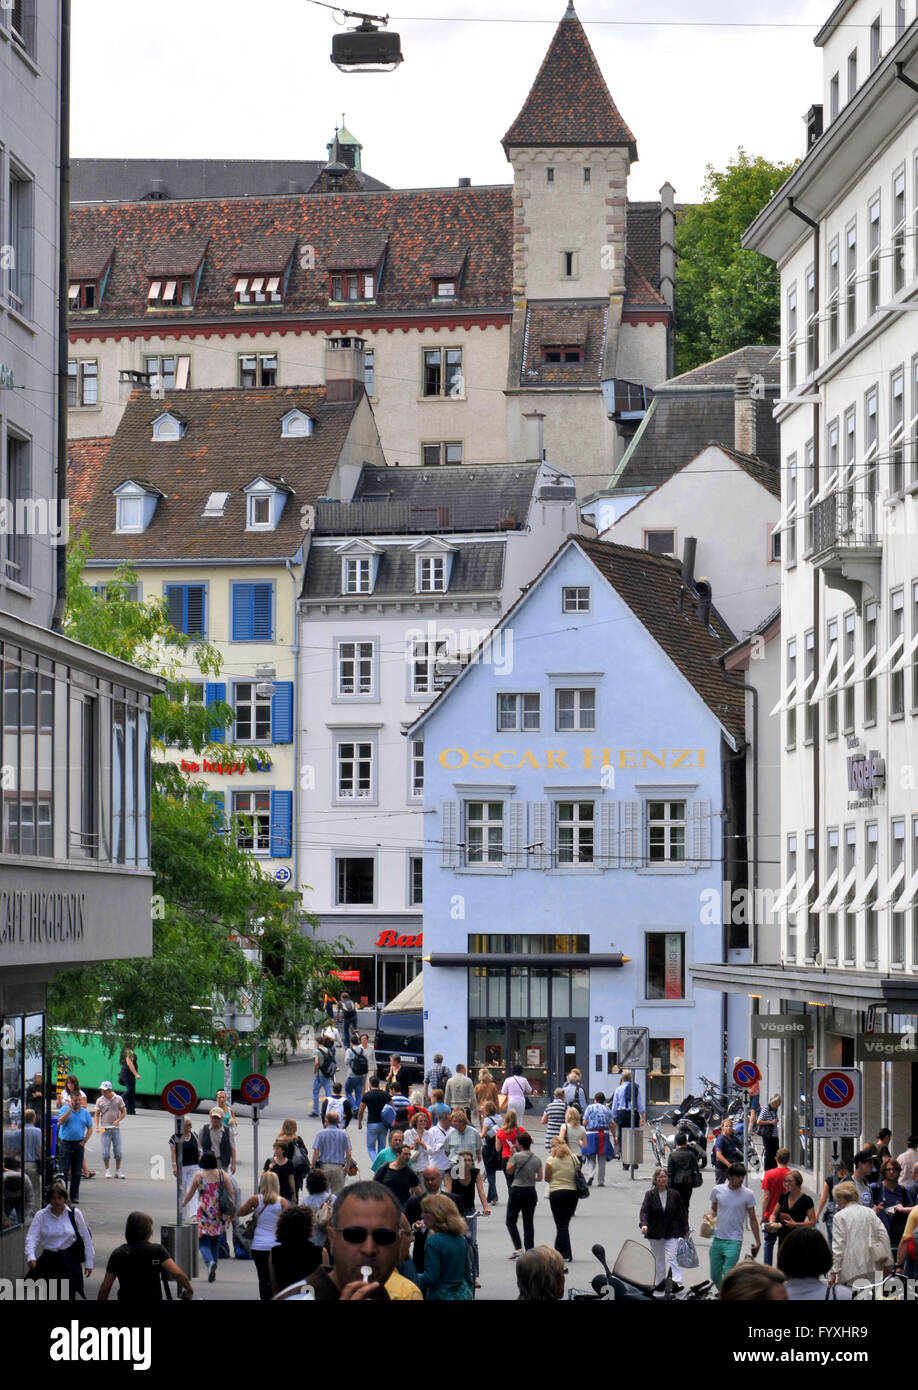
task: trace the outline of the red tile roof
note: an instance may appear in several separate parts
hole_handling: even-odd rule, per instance
[[[245,319],[309,314],[353,320],[354,305],[329,306],[329,269],[360,251],[361,264],[347,268],[368,269],[361,257],[385,247],[384,268],[375,292],[377,313],[431,312],[432,279],[462,276],[456,300],[437,300],[437,313],[461,315],[467,309],[509,312],[512,300],[513,188],[499,187],[394,191],[226,199],[83,205],[71,209],[72,259],[103,243],[116,248],[102,301],[93,313],[71,310],[71,327],[149,322],[147,297],[150,275],[182,274],[177,264],[154,272],[150,268],[175,261],[177,247],[192,245],[185,266],[206,242],[203,270],[193,309],[156,309],[156,333],[168,333],[171,316],[185,323],[239,317],[234,294],[238,273],[278,272],[288,248],[294,252],[283,305],[245,306]],[[628,240],[640,240],[643,260],[626,259],[626,306],[666,308],[645,277],[659,251],[658,229],[655,253],[647,235],[647,204],[639,204],[640,215],[628,208]],[[275,265],[253,264],[268,254]]]
[[[626,146],[632,161],[637,159],[636,141],[613,101],[585,32],[571,4],[560,23],[523,107],[502,141],[506,154],[515,146]]]
[[[98,475],[112,441],[111,436],[72,440],[68,442],[68,470],[67,481],[70,519],[71,523],[80,522],[85,518],[87,505],[95,489]]]
[[[134,391],[112,441],[73,441],[71,456],[83,457],[81,491],[85,504],[84,529],[89,532],[94,559],[107,561],[248,559],[293,555],[302,543],[301,510],[326,492],[360,402],[328,404],[323,387],[293,387],[256,390],[190,390],[181,392],[181,415],[188,425],[180,440],[153,442],[152,423],[165,407],[145,392]],[[114,489],[130,478],[147,480],[163,494],[147,530],[139,534],[116,534]],[[242,489],[260,475],[283,482],[291,492],[275,531],[259,533],[246,531],[246,498]],[[281,418],[296,407],[316,421],[312,436],[281,437]],[[216,489],[230,492],[222,517],[202,517],[208,494]],[[86,446],[104,443],[111,445],[100,459]]]
[[[147,252],[144,263],[147,276],[191,275],[195,273],[201,264],[207,248],[208,236],[175,236],[162,241]]]

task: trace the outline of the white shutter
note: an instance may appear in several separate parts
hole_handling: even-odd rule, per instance
[[[710,799],[702,798],[691,802],[691,858],[696,867],[710,867],[711,859],[711,836],[712,804]]]
[[[448,868],[460,868],[460,852],[458,844],[459,816],[459,801],[452,800],[441,802],[441,867]]]
[[[532,852],[532,866],[537,869],[551,869],[553,862],[551,851],[551,820],[549,803],[545,801],[533,801],[531,805],[530,823],[531,827],[531,843],[536,847]]]
[[[626,800],[621,803],[620,818],[621,868],[635,868],[642,867],[643,860],[642,845],[642,809],[640,801]]]
[[[619,865],[618,820],[618,802],[611,800],[598,802],[598,851],[595,862],[599,869],[617,869]]]
[[[175,389],[187,389],[188,385],[190,370],[190,356],[178,356],[176,360],[175,385]]]
[[[505,866],[512,869],[525,868],[527,860],[525,848],[526,844],[526,803],[522,801],[511,801],[505,804],[505,813],[507,820],[508,849],[505,858]]]

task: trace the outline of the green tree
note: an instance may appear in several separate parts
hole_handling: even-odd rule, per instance
[[[190,698],[194,685],[182,676],[182,664],[193,663],[201,677],[215,677],[220,672],[221,656],[209,643],[190,641],[171,626],[165,600],[132,601],[128,592],[137,579],[128,566],[120,568],[101,599],[81,578],[90,550],[85,537],[74,542],[68,557],[68,603],[63,630],[74,639],[166,677],[169,687],[152,700],[151,864],[154,875],[152,908],[153,955],[148,959],[119,960],[60,973],[49,994],[51,1022],[77,1031],[98,1029],[112,1047],[128,1042],[136,1046],[170,1037],[173,1056],[190,1049],[189,1036],[215,1043],[223,1020],[219,1002],[234,999],[243,988],[252,993],[259,1040],[292,1047],[303,1024],[316,1018],[338,954],[348,943],[318,941],[315,919],[299,912],[297,900],[265,876],[252,854],[237,847],[237,825],[223,824],[202,783],[195,782],[168,753],[170,746],[254,766],[264,752],[210,741],[213,726],[232,724],[234,710],[223,702],[204,707]],[[244,954],[244,945],[257,945],[255,965]]]
[[[750,343],[778,343],[780,330],[780,300],[778,271],[772,261],[740,245],[745,230],[794,169],[795,164],[775,164],[761,157],[751,158],[741,147],[722,173],[707,165],[703,203],[687,207],[676,228],[676,246],[678,262],[675,291],[676,369],[679,374]]]

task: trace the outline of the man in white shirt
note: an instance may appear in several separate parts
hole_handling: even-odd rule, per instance
[[[122,1135],[120,1124],[126,1114],[126,1106],[121,1096],[114,1092],[111,1081],[102,1081],[100,1089],[100,1093],[95,1105],[94,1116],[96,1126],[103,1129],[101,1144],[106,1179],[110,1179],[112,1174],[109,1168],[110,1158],[113,1152],[115,1160],[114,1178],[123,1180],[124,1176],[121,1171],[122,1159]]]
[[[755,1209],[755,1196],[745,1185],[746,1169],[742,1163],[734,1162],[727,1169],[727,1182],[714,1186],[711,1196],[711,1215],[716,1218],[716,1226],[710,1249],[710,1263],[711,1279],[719,1290],[724,1278],[739,1260],[745,1223],[747,1213],[754,1242],[752,1254],[757,1256],[761,1243],[760,1229]]]
[[[903,1178],[902,1182],[911,1182],[911,1176],[914,1166],[918,1161],[918,1136],[910,1135],[907,1140],[907,1148],[897,1158]]]
[[[48,1204],[37,1212],[30,1225],[25,1242],[25,1251],[29,1272],[27,1278],[68,1280],[69,1296],[72,1300],[78,1294],[83,1298],[83,1274],[88,1278],[92,1274],[95,1255],[90,1232],[78,1207],[68,1207],[66,1188],[61,1184],[55,1184],[50,1188]],[[78,1260],[75,1248],[80,1238],[83,1243],[83,1258]]]
[[[429,1165],[434,1166],[444,1174],[449,1170],[451,1163],[451,1158],[445,1146],[449,1127],[449,1116],[441,1118],[428,1132],[426,1138]]]

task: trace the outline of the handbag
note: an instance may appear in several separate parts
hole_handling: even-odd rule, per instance
[[[716,1218],[709,1213],[705,1213],[701,1221],[699,1232],[700,1236],[705,1239],[713,1238],[716,1227]]]
[[[680,1238],[678,1243],[676,1260],[680,1268],[687,1269],[696,1268],[701,1264],[692,1236],[688,1235]]]
[[[259,1217],[262,1209],[262,1203],[260,1198],[256,1208],[242,1226],[239,1233],[240,1240],[245,1245],[247,1250],[250,1250],[251,1244],[254,1239]]]
[[[574,1161],[576,1170],[575,1175],[576,1190],[578,1198],[587,1198],[591,1195],[589,1186],[586,1179],[583,1174],[580,1161],[575,1156]]]
[[[692,1180],[692,1185],[693,1189],[700,1188],[703,1184],[703,1176],[699,1168],[697,1166],[693,1169]]]
[[[218,1196],[218,1207],[221,1215],[226,1219],[230,1219],[235,1215],[236,1207],[232,1192],[228,1184],[226,1183],[224,1175],[221,1173],[220,1178]]]
[[[77,1260],[80,1265],[84,1264],[86,1252],[85,1247],[85,1242],[77,1227],[72,1207],[67,1207],[69,1219],[74,1231],[75,1241],[69,1250]]]

